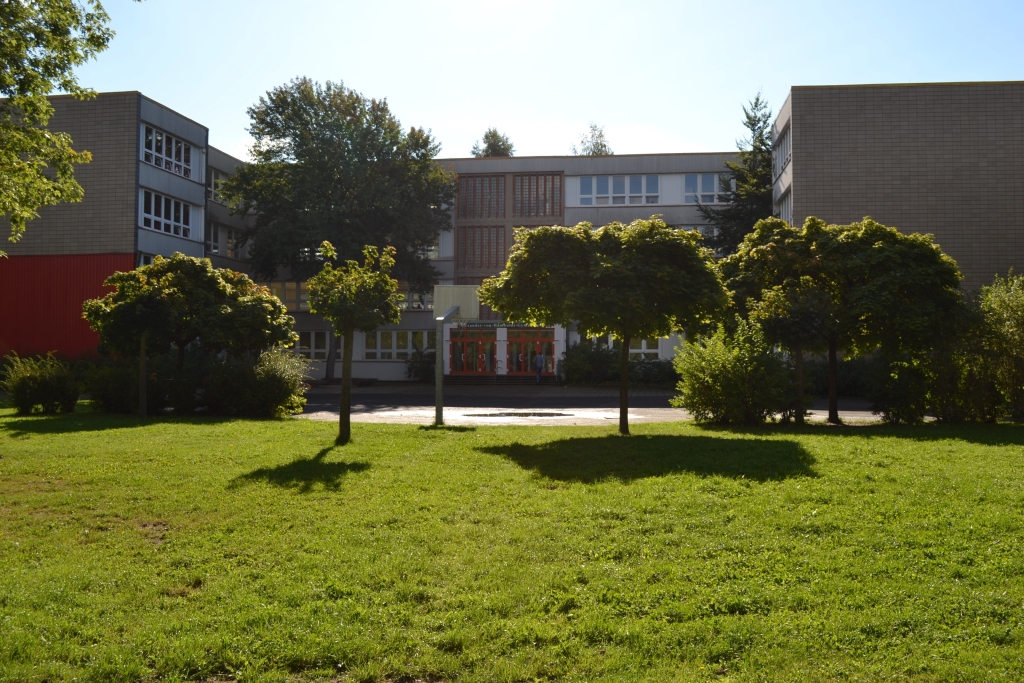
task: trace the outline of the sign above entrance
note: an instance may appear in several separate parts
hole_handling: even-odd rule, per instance
[[[475,321],[471,322],[459,321],[455,323],[455,327],[459,329],[485,329],[508,328],[530,328],[530,325],[523,323],[514,323],[498,321]]]

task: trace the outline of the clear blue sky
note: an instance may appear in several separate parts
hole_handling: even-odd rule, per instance
[[[109,50],[79,71],[81,83],[100,91],[138,90],[209,127],[211,144],[244,158],[249,143],[247,110],[264,92],[297,76],[340,81],[366,95],[386,99],[402,123],[432,129],[446,156],[465,156],[486,128],[493,125],[513,139],[517,155],[565,154],[591,121],[603,126],[615,153],[726,151],[742,133],[740,106],[761,90],[776,111],[793,85],[990,80],[1024,80],[1024,2],[975,0],[971,2],[878,0],[749,2],[700,0],[607,2],[484,0],[389,1],[305,0],[105,0],[117,34]]]

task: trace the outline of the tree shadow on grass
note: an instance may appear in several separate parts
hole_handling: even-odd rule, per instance
[[[311,458],[302,458],[279,466],[260,468],[235,478],[228,485],[229,490],[251,483],[261,481],[280,487],[297,489],[301,493],[310,493],[318,484],[329,490],[338,490],[344,477],[351,472],[361,472],[370,468],[369,462],[324,462],[325,456],[335,449],[335,445],[323,449]]]
[[[793,425],[769,425],[750,427],[698,426],[701,430],[709,433],[742,434],[754,436],[776,435],[783,436],[814,436],[869,439],[876,438],[898,438],[924,442],[951,440],[965,441],[976,445],[997,446],[1024,445],[1024,424],[979,424],[957,425],[930,423],[920,425],[854,424],[833,425],[813,423],[801,426]]]
[[[796,441],[672,435],[650,435],[625,438],[616,436],[585,438],[571,438],[531,445],[515,443],[508,445],[479,448],[483,452],[505,457],[523,468],[557,481],[591,483],[610,479],[626,481],[686,472],[708,476],[742,477],[756,481],[770,481],[796,477],[815,477],[813,456]]]
[[[133,415],[109,414],[94,412],[79,412],[67,414],[50,414],[16,415],[4,420],[0,420],[0,432],[14,438],[24,438],[34,435],[57,434],[102,431],[142,427],[157,424],[219,425],[237,418],[195,416],[191,417],[156,416],[143,419]]]

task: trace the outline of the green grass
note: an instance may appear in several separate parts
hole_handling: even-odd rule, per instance
[[[399,425],[355,425],[353,445],[332,448],[335,425],[302,421],[150,421],[92,415],[23,418],[0,412],[0,681],[266,680],[398,680],[404,677],[466,681],[1020,681],[1024,673],[1024,429],[1008,425],[965,428],[814,427],[743,432],[704,430],[683,423],[636,426],[633,438],[610,437],[608,428],[494,428],[435,430]]]

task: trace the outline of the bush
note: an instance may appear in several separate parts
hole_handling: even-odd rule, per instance
[[[209,370],[203,386],[202,401],[209,414],[260,417],[277,417],[301,412],[305,404],[303,394],[309,369],[309,360],[288,351],[273,350],[264,352],[256,359],[226,360],[215,362]]]
[[[772,415],[787,412],[791,405],[789,372],[780,355],[769,347],[759,325],[739,319],[734,334],[729,334],[721,324],[713,335],[686,343],[676,352],[675,367],[681,378],[678,388],[682,394],[672,399],[672,405],[687,409],[697,422],[721,424],[759,424]]]
[[[571,384],[586,385],[596,385],[612,383],[619,383],[619,352],[613,348],[595,345],[591,340],[587,339],[569,347],[564,354],[563,369],[566,382]]]
[[[1024,421],[1024,276],[1011,273],[1007,277],[995,279],[992,285],[982,288],[979,299],[979,306],[990,334],[990,345],[996,354],[996,382],[1005,402],[1005,407],[1011,418],[1017,421]]]
[[[932,361],[932,376],[929,394],[929,409],[940,422],[955,424],[974,422],[995,422],[1001,412],[1003,398],[998,389],[995,359],[983,349],[977,348],[971,349],[962,347],[952,354],[944,354]]]
[[[415,349],[410,353],[406,363],[405,375],[409,379],[425,383],[435,384],[436,379],[436,359],[435,352],[429,349],[425,350]]]
[[[928,394],[932,377],[926,362],[919,358],[907,357],[898,359],[879,358],[875,366],[877,373],[869,393],[869,397],[873,405],[873,412],[882,416],[883,421],[892,424],[918,424],[922,422],[928,409],[929,398]]]
[[[838,395],[845,397],[866,397],[870,395],[876,383],[879,370],[878,361],[874,356],[838,360],[837,375]],[[828,362],[826,357],[813,356],[805,359],[804,366],[805,384],[812,395],[820,397],[828,397]]]
[[[51,354],[44,357],[22,358],[14,352],[6,357],[4,378],[0,387],[10,394],[19,414],[28,414],[37,411],[45,413],[73,412],[80,393],[80,387],[68,365],[59,361]]]
[[[86,389],[92,399],[94,408],[100,412],[128,414],[138,413],[138,391],[139,373],[137,361],[110,361],[105,363],[95,364],[84,371]],[[150,372],[147,382],[147,414],[152,415],[162,412],[167,405],[165,383],[158,380],[157,372]]]
[[[649,360],[641,358],[631,359],[629,370],[629,385],[656,388],[674,388],[680,380],[680,376],[676,371],[673,361],[669,360]]]

